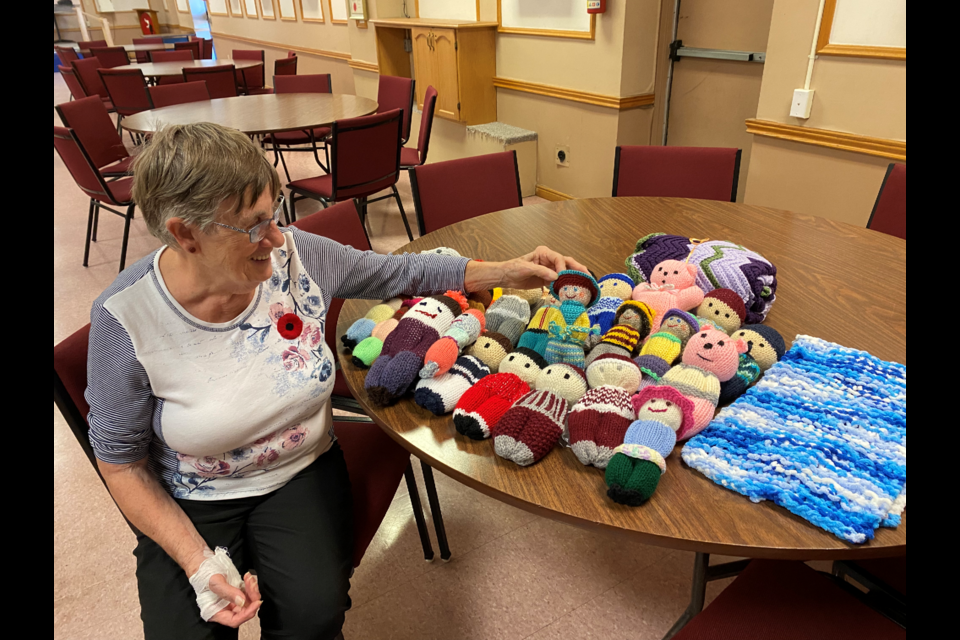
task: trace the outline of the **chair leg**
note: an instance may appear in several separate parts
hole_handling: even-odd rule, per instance
[[[94,216],[93,223],[92,234],[91,238],[93,242],[97,242],[97,237],[99,218],[99,212],[100,208],[97,202],[94,209]]]
[[[432,469],[428,464],[421,460],[421,467],[427,492],[441,556],[441,560],[449,561],[451,557],[451,552],[448,543],[446,533]]]
[[[288,183],[291,181],[290,175],[287,168],[284,158],[275,140],[273,143],[273,149],[276,157],[278,157],[283,166],[283,167]],[[273,165],[276,166],[276,160]]]
[[[88,267],[88,262],[92,232],[94,217],[95,200],[91,198],[88,211],[88,222],[86,234],[83,262],[84,267]]]
[[[399,193],[395,185],[393,185],[392,188],[393,193],[399,207],[405,228],[407,234],[410,241],[414,241],[413,240],[412,232],[403,207]]]
[[[431,562],[434,558],[434,553],[423,514],[422,504],[420,498],[417,484],[413,471],[412,463],[409,462],[404,474],[413,510],[416,523],[420,537],[424,555],[426,561]]]
[[[122,135],[122,129],[121,124],[123,117],[121,114],[117,114],[117,131],[118,135]]]
[[[130,226],[134,211],[135,205],[131,204],[128,208],[125,218],[125,222],[122,243],[120,262],[119,271],[122,272],[125,267],[125,260],[127,251]]]

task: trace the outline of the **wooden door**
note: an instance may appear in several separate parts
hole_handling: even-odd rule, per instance
[[[412,36],[417,99],[418,106],[422,111],[426,89],[430,84],[436,87],[439,82],[437,59],[434,54],[433,35],[430,28],[412,28]]]
[[[432,83],[424,83],[424,91],[427,84],[433,84],[438,92],[438,96],[436,114],[442,117],[457,121],[460,121],[460,97],[458,73],[457,44],[457,33],[455,29],[442,29],[436,28],[432,30],[433,54],[436,60],[437,76],[436,81]],[[420,85],[422,81],[418,80],[416,84]]]

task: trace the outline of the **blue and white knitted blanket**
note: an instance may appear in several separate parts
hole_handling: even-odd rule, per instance
[[[878,526],[897,527],[906,504],[906,365],[882,361],[867,353],[801,334],[782,360],[765,373],[758,384],[720,413],[708,427],[685,445],[681,457],[687,464],[723,486],[743,494],[756,503],[767,499],[850,542],[861,543],[873,538]]]

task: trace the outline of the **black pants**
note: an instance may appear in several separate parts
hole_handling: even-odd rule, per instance
[[[279,490],[263,496],[221,501],[177,500],[211,549],[220,546],[227,547],[241,575],[251,570],[257,573],[263,604],[259,612],[263,639],[331,640],[339,635],[350,601],[348,593],[353,551],[352,502],[349,479],[342,451],[336,442],[331,448]],[[201,619],[193,590],[184,571],[152,540],[141,534],[136,550],[138,586],[145,640],[236,640],[239,631]]]

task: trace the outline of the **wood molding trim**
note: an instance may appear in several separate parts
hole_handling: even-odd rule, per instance
[[[574,197],[569,195],[542,185],[536,185],[536,194],[537,196],[549,201],[561,201],[575,199]]]
[[[906,48],[862,45],[830,44],[830,36],[836,9],[837,0],[825,0],[817,47],[817,54],[846,57],[875,58],[893,60],[906,60]]]
[[[506,78],[495,77],[493,81],[494,87],[523,92],[620,110],[633,109],[654,104],[654,93],[622,97],[583,91],[555,86]]]
[[[351,54],[339,52],[322,50],[303,47],[297,45],[283,44],[219,32],[211,32],[212,36],[253,44],[275,48],[294,51],[301,53],[334,59],[348,61],[352,59]]]
[[[746,123],[747,133],[807,144],[871,155],[895,160],[906,161],[906,142],[889,139],[872,137],[829,130],[791,125],[766,120],[748,119]]]
[[[564,30],[504,27],[502,21],[502,0],[497,0],[497,13],[498,33],[568,38],[577,39],[595,40],[596,26],[596,14],[590,14],[590,28],[589,32]],[[479,0],[477,5],[478,19],[479,22]]]
[[[360,70],[369,71],[375,73],[379,73],[379,65],[374,63],[369,62],[360,60],[351,59],[347,64],[352,68]]]

